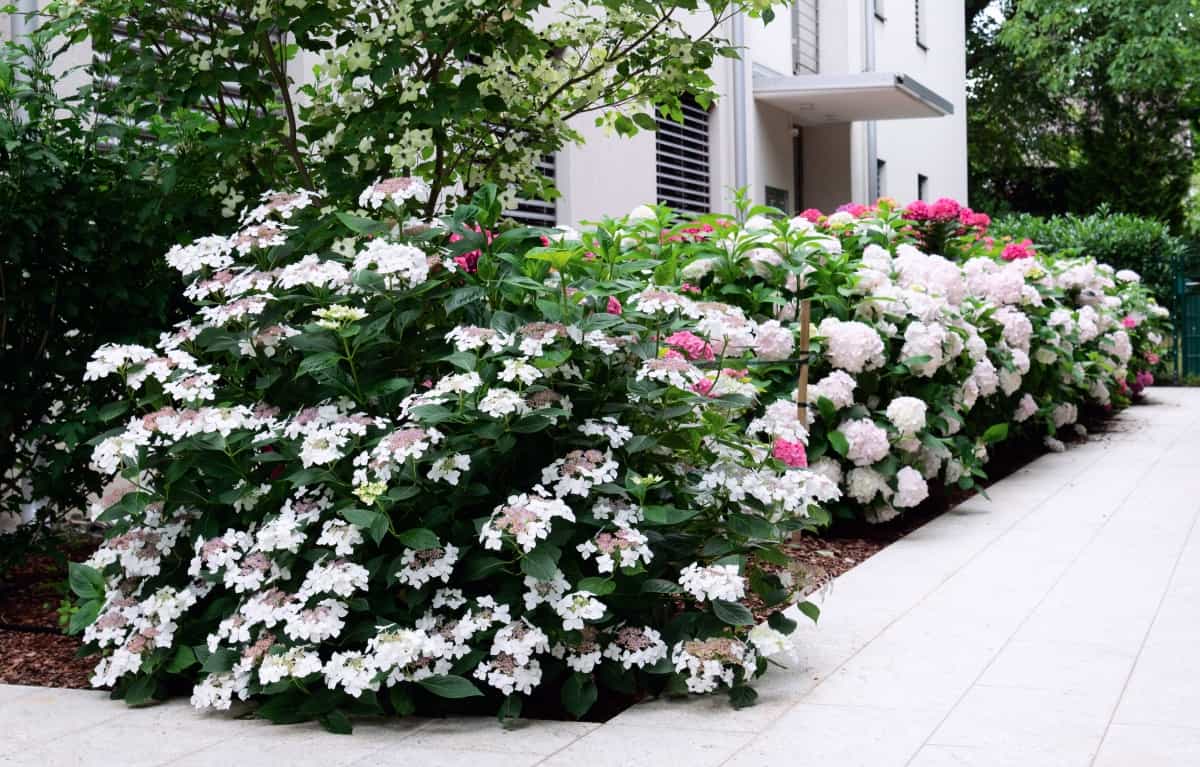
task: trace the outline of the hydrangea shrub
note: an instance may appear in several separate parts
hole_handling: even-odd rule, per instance
[[[779,544],[807,526],[818,503],[839,497],[837,486],[796,459],[805,435],[795,406],[748,430],[759,403],[742,370],[791,353],[792,340],[775,321],[751,322],[729,304],[696,301],[646,281],[655,259],[613,245],[599,253],[583,252],[566,231],[495,228],[501,206],[492,188],[436,224],[410,224],[406,215],[429,194],[421,182],[389,179],[365,191],[355,214],[332,211],[312,192],[267,194],[231,237],[208,236],[166,254],[199,310],[151,347],[107,346],[97,350],[86,376],[121,380],[132,410],[127,421],[95,441],[93,465],[109,482],[92,512],[110,531],[102,548],[70,574],[80,605],[70,624],[100,656],[93,681],[136,705],[183,685],[197,707],[224,709],[237,699],[258,699],[260,715],[280,722],[314,718],[344,731],[349,713],[439,711],[476,696],[505,716],[518,714],[524,697],[552,695],[574,716],[585,715],[603,687],[617,694],[727,691],[737,706],[754,700],[748,682],[782,652],[801,612],[815,618],[817,609],[802,598],[810,586],[782,552]],[[770,438],[783,431],[790,437],[791,452]]]
[[[1083,258],[1046,258],[1027,243],[989,241],[986,218],[946,200],[899,209],[890,202],[792,218],[742,205],[737,220],[680,221],[666,208],[643,208],[584,230],[505,229],[493,189],[432,225],[407,219],[430,194],[421,182],[391,178],[365,190],[354,213],[333,211],[314,193],[268,194],[233,237],[207,237],[167,253],[200,311],[149,347],[103,347],[93,357],[89,378],[119,377],[135,415],[95,443],[93,462],[110,483],[92,512],[111,529],[104,547],[71,574],[80,605],[71,624],[100,656],[94,681],[136,704],[184,685],[198,707],[228,708],[235,699],[257,699],[260,714],[279,722],[313,718],[342,731],[348,713],[446,711],[471,697],[509,717],[529,698],[554,697],[572,715],[584,716],[604,689],[622,695],[727,691],[736,706],[754,701],[749,682],[789,649],[796,618],[818,614],[804,596],[812,586],[779,547],[790,536],[841,515],[883,522],[927,499],[933,482],[969,488],[981,477],[992,446],[1017,430],[1041,429],[1052,447],[1085,406],[1124,406],[1151,374],[1163,341],[1163,313],[1136,278]],[[804,410],[796,406],[801,301],[813,302],[812,382]]]
[[[778,323],[785,336],[795,335],[799,300],[812,301],[814,348],[806,455],[811,467],[840,485],[844,498],[827,506],[838,515],[885,522],[928,498],[930,482],[970,489],[984,476],[990,448],[1013,432],[1042,433],[1049,449],[1062,449],[1060,429],[1084,430],[1078,422],[1081,407],[1115,408],[1125,405],[1152,381],[1168,338],[1167,310],[1158,305],[1135,271],[1114,269],[1083,256],[1039,254],[1031,242],[988,238],[989,218],[948,199],[899,207],[885,198],[874,206],[848,205],[828,216],[812,209],[790,220],[769,209],[740,207],[740,224],[717,215],[678,224],[665,208],[642,208],[620,221],[607,221],[600,229],[624,232],[624,245],[632,252],[652,252],[675,269],[668,279],[700,305],[709,298],[734,305],[748,324]],[[795,396],[796,378],[793,368],[755,366],[746,382],[769,412],[786,412]]]

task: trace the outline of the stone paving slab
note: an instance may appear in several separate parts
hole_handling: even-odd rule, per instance
[[[989,489],[902,539],[836,580],[819,626],[800,624],[801,659],[788,671],[774,671],[759,683],[760,705],[732,712],[722,700],[652,701],[632,707],[604,725],[533,721],[505,730],[492,719],[417,720],[359,724],[351,737],[331,736],[314,725],[281,727],[217,714],[197,714],[181,702],[133,711],[97,692],[0,686],[0,764],[84,767],[90,765],[221,767],[245,761],[259,767],[278,765],[449,765],[469,767],[685,765],[689,767],[765,765],[988,767],[1200,765],[1200,528],[1200,389],[1153,389],[1147,404],[1124,412],[1090,442],[1040,458]]]

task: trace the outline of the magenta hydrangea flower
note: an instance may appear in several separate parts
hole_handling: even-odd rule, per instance
[[[924,221],[930,219],[930,209],[928,204],[922,200],[917,200],[908,204],[904,209],[903,218],[913,221]]]
[[[772,456],[793,468],[806,468],[808,464],[805,446],[802,442],[782,439],[776,439],[773,446]]]
[[[1024,239],[1019,243],[1010,243],[1004,247],[1000,256],[1007,261],[1013,261],[1033,257],[1036,253],[1032,246],[1032,241],[1028,239]]]
[[[710,344],[703,339],[688,331],[679,331],[664,339],[665,343],[684,352],[688,359],[693,360],[711,361],[715,359],[715,355]]]

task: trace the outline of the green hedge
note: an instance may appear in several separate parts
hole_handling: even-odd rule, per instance
[[[1193,242],[1171,234],[1167,225],[1159,221],[1122,213],[1114,213],[1103,208],[1088,216],[1060,215],[1047,218],[1024,214],[1004,216],[994,221],[990,231],[995,237],[1010,236],[1016,239],[1030,238],[1040,250],[1069,255],[1086,255],[1119,269],[1131,269],[1138,272],[1161,304],[1174,310],[1176,263],[1195,275],[1200,264]]]

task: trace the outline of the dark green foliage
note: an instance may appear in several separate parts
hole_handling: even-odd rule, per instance
[[[1071,212],[1089,213],[1106,203],[1114,210],[1159,218],[1177,230],[1182,224],[1194,159],[1191,136],[1200,109],[1200,90],[1195,75],[1200,57],[1200,19],[1191,0],[1101,0],[1084,4],[1071,0],[1002,0],[996,3],[970,2],[967,9],[969,103],[970,199],[977,208],[1047,214]]]
[[[167,248],[195,231],[218,228],[206,190],[191,182],[189,169],[196,164],[184,145],[169,159],[148,141],[120,141],[90,129],[88,91],[68,97],[56,93],[55,52],[48,47],[57,28],[49,24],[24,47],[7,43],[0,47],[0,530],[13,526],[14,515],[38,513],[44,520],[84,506],[92,473],[85,471],[89,449],[83,442],[122,418],[124,410],[94,406],[115,394],[111,386],[82,382],[85,363],[98,343],[124,341],[150,341],[183,314],[177,279],[161,259]],[[31,546],[46,528],[32,524],[16,535],[0,537],[0,569]]]
[[[1191,273],[1200,267],[1200,259],[1191,243],[1182,238],[1173,236],[1163,222],[1127,214],[1115,213],[1103,207],[1089,216],[1065,215],[1043,218],[1025,214],[1002,217],[994,221],[990,231],[996,237],[1030,238],[1040,250],[1067,255],[1086,255],[1119,269],[1131,269],[1139,273],[1162,305],[1173,309],[1175,294],[1175,275],[1177,267]]]

